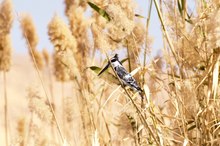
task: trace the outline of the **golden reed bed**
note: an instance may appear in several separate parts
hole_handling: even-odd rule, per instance
[[[111,0],[77,1],[65,0],[65,12],[68,22],[66,22],[57,14],[49,20],[48,29],[48,36],[54,47],[54,52],[48,52],[46,48],[41,52],[37,47],[39,40],[32,17],[28,14],[17,14],[13,8],[13,2],[9,0],[3,0],[0,6],[0,69],[1,73],[0,84],[1,109],[0,132],[0,145],[30,146],[34,145],[45,146],[52,145],[56,146],[61,145],[91,145],[95,146],[102,145],[162,145],[202,145],[208,145],[213,146],[220,145],[220,106],[219,96],[220,28],[220,0],[196,0],[192,1],[182,0],[149,0],[145,10],[147,17],[140,16],[134,0]],[[144,100],[141,100],[140,96],[130,89],[121,85],[111,68],[100,77],[96,76],[106,63],[108,58],[119,51],[123,64],[134,77],[144,91]],[[14,21],[19,22],[29,55],[12,55],[11,35],[11,27]],[[156,12],[161,24],[160,28],[154,27],[163,33],[163,47],[157,55],[152,57],[152,38],[149,34],[149,25],[153,25],[151,11]]]

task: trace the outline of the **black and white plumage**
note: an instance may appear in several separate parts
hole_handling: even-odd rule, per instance
[[[128,86],[135,90],[135,91],[142,92],[142,90],[138,85],[136,81],[131,75],[131,74],[127,72],[125,68],[123,66],[121,62],[119,61],[118,54],[115,54],[115,56],[111,58],[107,65],[102,69],[98,75],[100,75],[110,66],[110,62],[114,70],[123,83],[123,84]]]

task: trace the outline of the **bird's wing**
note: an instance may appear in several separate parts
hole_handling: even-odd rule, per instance
[[[125,69],[123,66],[118,66],[114,68],[116,69],[115,70],[117,74],[120,78],[121,79],[123,79],[125,75],[126,76],[128,74],[129,74]]]
[[[125,84],[137,84],[135,80],[131,75],[131,74],[126,71],[124,67],[118,67],[117,69],[119,70],[116,71],[118,75],[120,78],[121,79],[125,82],[127,83]]]

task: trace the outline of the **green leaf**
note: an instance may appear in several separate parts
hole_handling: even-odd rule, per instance
[[[110,21],[111,20],[109,14],[104,10],[98,7],[98,6],[91,2],[88,2],[89,6],[97,12],[102,16],[108,21]]]
[[[182,10],[185,4],[185,0],[181,0],[182,8]]]
[[[100,77],[106,80],[111,83],[113,83],[119,85],[120,85],[120,83],[117,78],[118,77],[116,77],[111,73],[107,71],[109,70],[107,70],[101,74]],[[92,67],[88,67],[97,74],[102,70],[102,68],[95,66],[90,66]]]
[[[189,16],[188,12],[187,15],[188,19],[191,19],[191,17],[193,13],[192,12]]]
[[[97,74],[101,71],[101,68],[100,68],[96,66],[90,66],[92,67],[88,67]]]
[[[202,0],[202,1],[204,8],[207,8],[207,4],[206,0]]]
[[[183,15],[182,13],[183,7],[180,2],[179,0],[178,1],[178,9],[181,15],[182,17]]]
[[[191,18],[193,14],[194,13],[188,14],[190,13],[186,13],[187,15],[187,19],[184,20],[188,22],[188,23],[193,24],[193,20],[192,22]]]
[[[125,58],[120,61],[122,64],[129,59],[127,58]]]

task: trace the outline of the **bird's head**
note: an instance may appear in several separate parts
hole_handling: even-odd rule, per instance
[[[120,61],[119,60],[118,54],[115,54],[110,60],[111,64],[112,63],[116,61]]]

